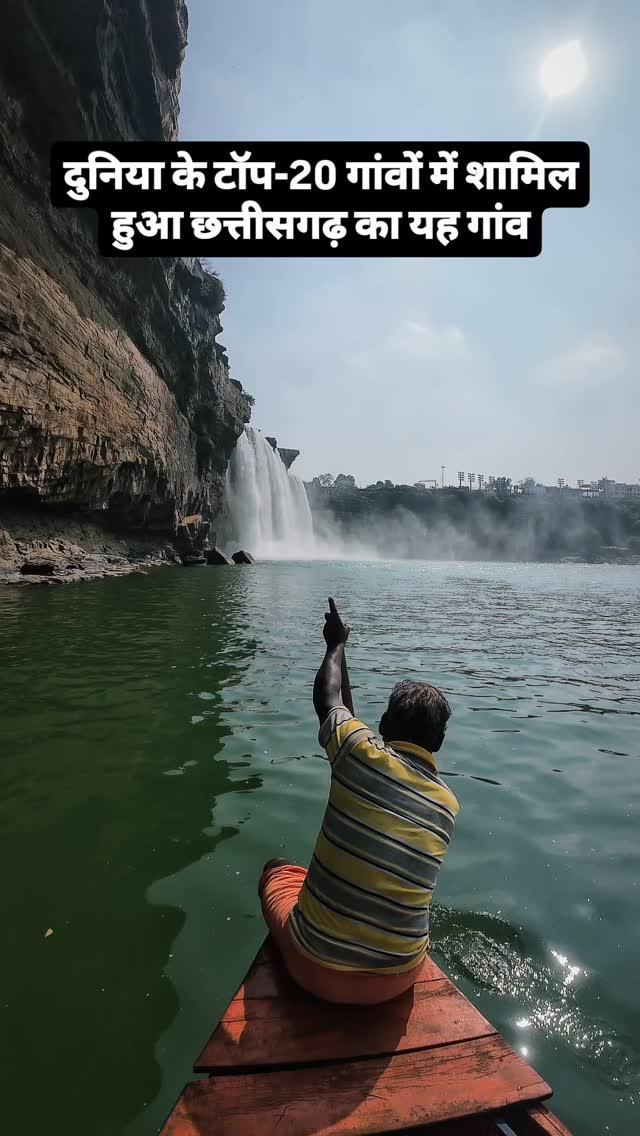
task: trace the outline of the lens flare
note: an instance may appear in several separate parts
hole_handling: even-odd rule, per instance
[[[551,98],[562,97],[572,93],[580,86],[587,74],[587,62],[580,40],[573,40],[555,48],[545,56],[540,71],[540,79],[541,85],[546,95]]]

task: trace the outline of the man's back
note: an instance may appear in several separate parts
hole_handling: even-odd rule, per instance
[[[364,971],[370,973],[399,973],[417,966],[429,948],[429,908],[440,865],[450,843],[459,806],[455,796],[438,776],[435,760],[426,749],[406,741],[385,743],[343,706],[334,707],[321,726],[319,737],[332,765],[330,797],[308,874],[289,918],[288,930],[295,945],[307,957],[331,969]]]
[[[344,648],[350,633],[330,596],[323,630],[326,652],[314,680],[313,703],[321,725],[319,737],[332,765],[330,797],[309,870],[277,859],[266,863],[258,887],[264,919],[292,978],[313,995],[338,1004],[378,1004],[397,998],[419,980],[429,945],[429,910],[440,864],[449,846],[459,803],[438,774],[433,756],[443,743],[451,710],[443,692],[428,683],[405,680],[395,685],[380,721],[380,737],[355,717]]]

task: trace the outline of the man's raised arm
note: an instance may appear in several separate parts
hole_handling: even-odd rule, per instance
[[[313,694],[314,707],[321,724],[323,723],[332,709],[341,704],[342,671],[344,651],[344,647],[349,635],[350,628],[344,624],[336,608],[333,598],[329,597],[329,610],[325,615],[323,634],[327,646],[324,658],[315,678]]]

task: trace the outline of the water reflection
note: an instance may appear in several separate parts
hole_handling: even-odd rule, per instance
[[[9,593],[3,607],[2,642],[12,662],[3,675],[2,698],[4,757],[1,769],[0,827],[3,861],[14,866],[3,887],[2,971],[11,980],[3,1002],[2,1061],[7,1078],[20,1078],[23,1066],[38,1068],[39,1093],[17,1096],[15,1117],[11,1097],[5,1103],[5,1125],[51,1132],[51,1116],[69,1117],[70,1084],[62,1068],[83,1070],[73,1081],[73,1114],[85,1116],[93,1136],[113,1136],[157,1094],[163,1074],[154,1054],[155,1044],[179,1011],[179,994],[165,971],[172,948],[192,913],[180,893],[154,899],[154,884],[214,855],[221,843],[238,830],[217,831],[214,822],[220,799],[259,788],[262,779],[219,758],[232,731],[224,707],[246,669],[256,642],[247,636],[241,574],[207,593],[178,573],[165,573],[152,582],[135,577],[52,593]],[[207,706],[194,726],[195,706]],[[55,932],[44,941],[47,926]]]

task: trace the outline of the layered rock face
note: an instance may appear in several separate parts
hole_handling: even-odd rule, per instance
[[[185,0],[72,0],[60,5],[47,0],[6,0],[0,49],[0,509],[40,507],[80,511],[116,530],[172,535],[181,516],[194,513],[214,521],[221,508],[226,465],[251,408],[240,384],[231,379],[224,349],[215,343],[225,296],[220,281],[192,260],[159,259],[113,260],[98,256],[93,211],[54,210],[48,202],[49,147],[54,140],[171,140],[177,136],[179,74],[186,41]]]

